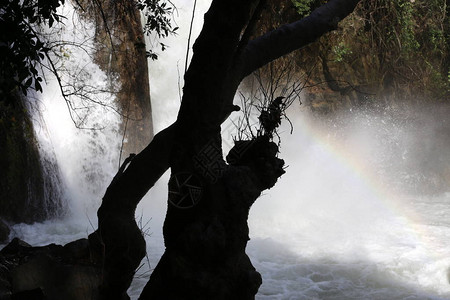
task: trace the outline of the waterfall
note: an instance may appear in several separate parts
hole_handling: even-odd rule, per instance
[[[42,70],[45,81],[43,94],[33,94],[32,105],[30,109],[33,113],[34,126],[44,168],[49,171],[46,180],[50,179],[51,174],[56,174],[54,167],[58,167],[60,175],[56,184],[61,189],[59,198],[63,200],[59,205],[65,207],[66,215],[64,219],[50,220],[42,224],[29,225],[19,224],[13,227],[13,234],[27,240],[39,231],[39,235],[31,239],[32,243],[38,245],[56,241],[62,243],[86,236],[97,227],[96,212],[101,202],[102,197],[118,168],[122,134],[120,130],[121,120],[109,80],[107,76],[94,61],[94,24],[88,20],[79,16],[70,3],[66,3],[60,10],[61,15],[65,16],[65,25],[53,26],[47,33],[50,44],[62,43],[51,56],[68,95],[77,89],[95,101],[88,102],[82,97],[63,97],[57,78],[48,71]],[[55,202],[49,203],[49,209],[54,209]]]
[[[64,188],[61,184],[59,170],[55,158],[53,150],[45,140],[40,140],[39,136],[42,131],[40,115],[33,104],[33,93],[29,93],[29,98],[17,96],[16,101],[12,106],[2,106],[2,126],[0,130],[0,151],[2,158],[0,163],[3,177],[0,189],[0,217],[11,223],[24,222],[29,223],[62,216],[65,211],[65,199],[62,192]],[[7,119],[9,123],[4,122]]]
[[[68,204],[68,200],[65,194],[66,187],[61,178],[61,171],[56,156],[54,147],[43,117],[39,108],[31,102],[39,99],[39,95],[32,93],[32,99],[26,99],[27,110],[32,117],[32,122],[34,131],[36,138],[36,142],[39,152],[39,157],[41,168],[42,179],[39,185],[41,186],[43,192],[41,193],[33,189],[28,191],[28,198],[30,203],[36,203],[39,205],[30,205],[37,211],[43,210],[43,216],[36,216],[36,220],[41,221],[47,219],[62,217],[67,213]],[[35,198],[38,197],[42,198],[42,202]]]
[[[72,92],[78,87],[87,89],[82,91],[83,95],[70,98],[73,111],[68,110],[68,105],[62,96],[57,80],[49,75],[40,108],[53,141],[58,163],[62,171],[62,177],[67,187],[66,191],[70,200],[72,214],[77,215],[87,214],[93,216],[108,185],[118,168],[120,143],[121,138],[119,130],[122,117],[114,111],[118,110],[108,77],[94,61],[94,34],[95,26],[91,21],[81,18],[68,2],[61,12],[69,21],[62,28],[52,29],[52,38],[56,41],[62,40],[68,43],[61,48],[62,57],[54,56],[57,66],[61,71],[62,80],[67,83],[67,91]],[[90,97],[93,101],[85,101],[84,95]],[[90,90],[96,92],[89,95]],[[80,128],[76,128],[74,121]],[[95,219],[91,221],[96,223]]]

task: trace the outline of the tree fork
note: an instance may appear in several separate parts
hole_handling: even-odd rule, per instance
[[[100,299],[128,299],[126,292],[131,282],[135,272],[146,252],[145,240],[135,220],[135,212],[137,204],[169,167],[169,158],[172,145],[175,123],[156,135],[147,147],[130,161],[126,170],[121,168],[107,189],[100,207],[97,213],[98,217],[98,233],[104,248],[103,259],[103,280],[100,289]]]

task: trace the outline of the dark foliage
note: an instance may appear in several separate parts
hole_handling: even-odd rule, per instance
[[[11,92],[18,90],[22,91],[26,96],[28,88],[32,88],[38,91],[42,91],[41,83],[42,79],[38,74],[37,66],[45,57],[48,49],[40,38],[37,29],[39,25],[44,24],[51,27],[55,21],[60,22],[61,16],[57,14],[56,9],[62,4],[64,4],[64,0],[50,0],[46,1],[26,0],[22,2],[18,0],[6,0],[1,2],[0,7],[0,27],[8,30],[0,30],[0,101],[13,102]]]
[[[29,88],[42,92],[42,79],[39,73],[39,64],[50,58],[47,54],[51,49],[46,45],[46,41],[40,32],[46,27],[51,27],[57,22],[61,22],[64,17],[57,13],[57,8],[64,4],[66,0],[26,0],[22,1],[16,0],[5,0],[0,2],[0,47],[0,101],[15,103],[13,94],[19,91],[26,95]],[[177,27],[171,28],[171,17],[174,7],[167,2],[159,0],[138,0],[130,3],[137,5],[138,10],[143,11],[146,17],[144,28],[146,34],[155,33],[160,39],[176,32]],[[152,51],[147,51],[147,56],[153,59],[157,59],[157,54]],[[162,50],[167,47],[163,43],[159,43]],[[105,14],[100,7],[99,15]],[[51,67],[54,72],[59,72]],[[77,3],[81,9],[81,3]]]
[[[137,0],[137,8],[144,13],[145,17],[144,33],[148,35],[154,33],[159,37],[157,38],[163,38],[176,33],[178,27],[172,28],[171,21],[171,16],[175,8],[170,2],[163,1],[159,0]],[[147,56],[153,60],[156,60],[159,56],[151,50],[146,52]],[[166,45],[162,43],[159,43],[162,51],[166,50]]]

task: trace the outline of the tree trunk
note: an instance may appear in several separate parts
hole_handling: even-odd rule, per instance
[[[211,143],[197,157],[200,166],[214,176],[208,177],[201,173],[192,173],[190,179],[184,187],[176,183],[185,181],[182,173],[173,175],[169,184],[169,205],[164,226],[164,237],[166,250],[160,262],[154,271],[140,298],[147,299],[253,299],[262,281],[260,275],[254,268],[245,252],[249,231],[247,223],[249,209],[264,189],[271,188],[283,173],[283,160],[277,158],[278,147],[264,136],[255,140],[243,142],[232,150],[234,155],[228,157],[229,165],[225,165],[218,150],[217,144]],[[184,206],[178,200],[183,197],[189,198],[190,206]],[[215,164],[222,165],[222,169],[214,169]]]

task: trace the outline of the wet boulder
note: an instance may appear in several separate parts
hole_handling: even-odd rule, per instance
[[[52,244],[39,247],[34,247],[16,238],[0,251],[0,299],[64,299],[69,300],[96,299],[101,276],[101,268],[98,262],[91,258],[99,255],[92,255],[89,239],[81,239],[70,243],[64,246]]]
[[[1,219],[0,220],[0,243],[3,243],[8,241],[9,240],[10,230],[9,226]]]

